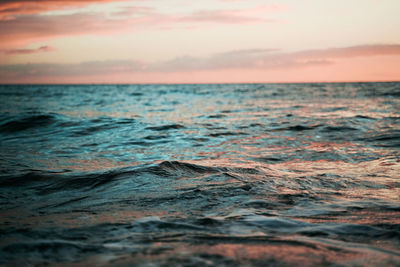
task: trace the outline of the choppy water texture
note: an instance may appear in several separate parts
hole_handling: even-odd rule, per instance
[[[295,265],[400,266],[400,83],[348,83],[344,84],[269,84],[193,85],[69,85],[0,86],[0,264],[21,266],[30,264],[139,266],[151,263],[163,266],[235,266]]]

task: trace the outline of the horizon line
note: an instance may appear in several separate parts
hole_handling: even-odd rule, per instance
[[[116,82],[103,82],[73,83],[75,82],[67,83],[50,82],[36,83],[37,82],[31,83],[0,83],[0,85],[186,85],[205,84],[203,85],[212,84],[216,84],[214,85],[221,84],[329,84],[352,83],[395,83],[400,82],[400,78],[399,80],[387,80],[365,81],[356,80],[354,81],[310,81],[288,82],[255,82],[192,82],[194,83],[185,82],[179,83],[181,82],[172,83],[174,82],[145,82],[141,83],[141,82],[137,83],[133,82],[132,83],[128,82],[114,83]]]

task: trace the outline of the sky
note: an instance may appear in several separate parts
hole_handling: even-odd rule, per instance
[[[100,0],[0,0],[0,83],[225,83],[248,82],[335,82],[358,81],[400,81],[400,0],[203,0],[199,1],[177,0]]]

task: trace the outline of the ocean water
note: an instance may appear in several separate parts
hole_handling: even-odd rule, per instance
[[[317,266],[400,266],[400,83],[327,83],[323,84],[206,84],[176,85],[0,85],[0,265],[113,266]]]

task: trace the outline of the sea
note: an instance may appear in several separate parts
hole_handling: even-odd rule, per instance
[[[0,265],[9,266],[400,266],[400,82],[380,83],[224,84],[0,85]]]

